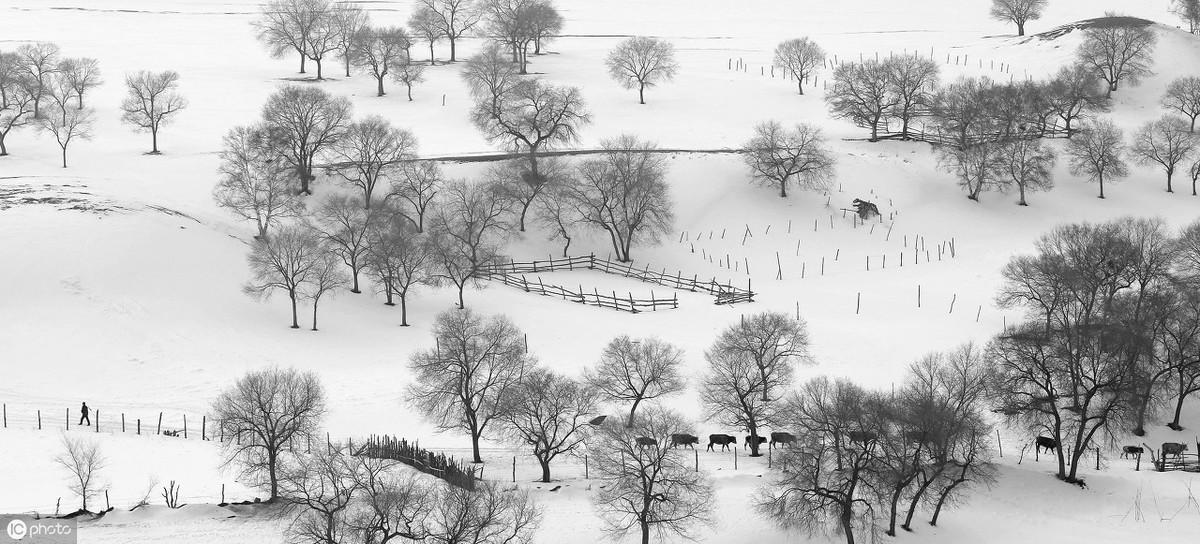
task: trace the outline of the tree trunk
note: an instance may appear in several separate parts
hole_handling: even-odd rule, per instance
[[[380,97],[384,96],[385,94],[383,82],[383,76],[377,76],[377,96]]]
[[[1173,170],[1168,168],[1167,173],[1167,193],[1173,193]]]
[[[412,86],[411,82],[406,84],[408,101],[413,101],[412,92]]]
[[[61,146],[62,152],[62,168],[67,168],[67,155],[66,146]]]
[[[267,460],[269,476],[270,494],[268,501],[272,501],[278,498],[277,456],[277,452],[269,449],[267,453]]]
[[[640,521],[641,529],[641,544],[649,544],[650,540],[649,538],[650,534],[650,524],[646,521],[642,520]]]
[[[304,74],[306,73],[306,63],[307,57],[302,51],[300,55],[301,59],[300,68],[299,73]]]
[[[471,426],[471,435],[472,445],[473,463],[483,463],[480,453],[479,446],[480,433],[473,423]]]
[[[450,62],[456,62],[456,41],[454,37],[449,38],[451,55],[450,58]]]
[[[345,62],[345,77],[350,79],[351,75],[351,71],[350,73],[351,65],[349,55],[346,55]]]
[[[541,467],[542,471],[542,477],[541,482],[546,483],[550,483],[550,464],[549,460],[545,460],[539,459],[539,463]]]
[[[640,104],[645,104],[644,97],[644,84],[639,84],[639,100]]]
[[[944,468],[944,464],[941,464],[936,472],[925,479],[917,489],[910,501],[904,523],[900,527],[907,531],[911,531],[911,522],[920,501],[931,484],[939,478]]]
[[[843,531],[845,535],[847,544],[855,544],[855,539],[853,531],[853,506],[852,497],[847,497],[846,502],[842,505],[840,519]]]
[[[0,133],[0,156],[7,156],[8,154],[5,142],[6,133]]]
[[[750,435],[750,448],[751,450],[750,457],[759,457],[763,455],[759,452],[760,446],[758,439],[757,429],[757,425],[753,425],[748,428]]]
[[[800,95],[804,95],[805,94],[803,88],[803,80],[797,74],[797,82],[798,90]]]
[[[315,59],[315,60],[317,67],[317,80],[319,81],[323,80],[322,71],[323,66],[322,65],[322,61],[319,59]]]
[[[430,41],[430,65],[435,67],[434,45],[433,41]]]
[[[1019,190],[1019,199],[1018,206],[1027,206],[1025,191],[1025,184],[1018,184]]]
[[[1019,21],[1017,22],[1018,32],[1018,36],[1024,36],[1025,34],[1025,22],[1023,21]]]
[[[354,264],[351,265],[352,271],[352,287],[351,292],[357,294],[361,293],[359,281],[360,269],[355,262]]]
[[[780,198],[786,198],[787,196],[786,188],[787,180],[785,177],[784,179],[780,180]]]
[[[297,304],[296,297],[295,293],[290,293],[289,296],[291,304],[292,312],[292,316],[293,320],[290,328],[296,329],[300,328],[298,324]]]
[[[626,427],[632,427],[634,422],[635,412],[642,399],[638,397],[634,402],[632,406],[626,423]]]
[[[465,285],[465,279],[464,282],[458,285],[458,309],[464,309],[465,307],[463,297],[463,293]]]
[[[313,303],[313,315],[312,326],[311,331],[318,331],[317,322],[318,302],[319,302],[318,298],[314,298]]]
[[[406,293],[402,293],[400,296],[402,317],[402,322],[400,326],[405,327],[409,326],[406,319]]]
[[[1104,180],[1102,172],[1098,177],[1100,190],[1099,196],[1100,200],[1105,198],[1104,191]]]
[[[159,154],[159,150],[157,146],[157,128],[152,128],[151,133],[152,131],[152,149],[151,154]]]

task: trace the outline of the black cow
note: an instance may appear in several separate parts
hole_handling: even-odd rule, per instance
[[[849,439],[854,442],[863,442],[863,443],[875,440],[879,437],[875,433],[867,431],[852,431],[847,434]]]
[[[767,438],[762,436],[754,437],[747,435],[744,441],[744,448],[748,448],[751,446],[753,437],[758,441],[756,445],[760,445],[766,442]]]
[[[730,445],[736,445],[736,437],[728,434],[709,434],[709,442],[707,448],[708,451],[713,451],[714,447],[714,444],[722,446],[722,451],[726,451]]]
[[[1173,456],[1181,460],[1184,453],[1188,448],[1188,444],[1180,443],[1164,442],[1162,445],[1162,455],[1164,459],[1168,456]]]
[[[1058,440],[1051,437],[1042,436],[1038,436],[1035,441],[1035,450],[1040,453],[1043,448],[1047,451],[1055,450],[1059,448],[1059,444]]]
[[[670,436],[671,442],[671,447],[674,448],[678,446],[686,446],[694,449],[694,445],[699,443],[699,439],[697,436],[681,433],[679,434],[673,434]]]
[[[1121,457],[1124,458],[1131,456],[1138,456],[1143,455],[1144,451],[1143,447],[1139,446],[1124,446],[1122,452]]]
[[[785,432],[772,432],[770,435],[770,448],[774,448],[776,444],[789,445],[795,441],[795,437],[793,434]]]
[[[650,447],[657,447],[658,445],[657,440],[653,438],[649,437],[636,437],[635,440],[636,444],[639,448]]]

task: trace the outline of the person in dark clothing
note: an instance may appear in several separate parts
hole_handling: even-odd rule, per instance
[[[85,401],[81,407],[81,416],[80,420],[79,425],[84,425],[86,421],[87,426],[91,425],[89,414],[89,409]]]

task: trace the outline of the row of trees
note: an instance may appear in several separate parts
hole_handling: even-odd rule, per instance
[[[84,95],[104,81],[96,59],[63,57],[58,46],[47,41],[20,46],[11,52],[0,51],[0,156],[9,154],[5,139],[13,129],[28,126],[34,127],[53,137],[60,148],[63,168],[67,167],[67,152],[71,143],[92,138],[96,110],[84,103]],[[163,125],[174,119],[175,114],[186,107],[186,100],[177,92],[178,74],[172,71],[158,73],[143,71],[126,75],[125,81],[128,94],[121,104],[122,120],[138,131],[150,132],[152,139],[151,154],[158,154],[158,132]]]

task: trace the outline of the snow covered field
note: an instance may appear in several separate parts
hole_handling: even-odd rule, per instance
[[[221,468],[213,442],[115,434],[118,412],[146,426],[163,411],[169,428],[198,425],[216,394],[249,369],[278,364],[317,372],[329,393],[328,429],[336,439],[391,433],[461,456],[469,450],[466,436],[439,433],[402,404],[409,354],[431,346],[431,320],[456,299],[451,289],[419,288],[409,302],[409,327],[374,293],[342,294],[323,304],[321,331],[289,330],[285,300],[254,301],[241,293],[253,228],[212,204],[221,138],[231,127],[255,121],[268,94],[296,75],[293,57],[271,60],[250,31],[256,2],[203,0],[5,0],[0,3],[0,51],[31,41],[56,41],[66,55],[97,57],[107,81],[88,98],[97,111],[96,138],[71,145],[71,167],[60,169],[54,141],[31,130],[13,131],[0,164],[0,355],[0,392],[10,423],[0,434],[0,512],[50,511],[69,492],[51,458],[58,447],[63,411],[83,399],[101,412],[112,504],[122,509],[142,498],[149,480],[179,480],[192,507],[119,512],[83,526],[82,542],[279,542],[279,521],[199,504],[218,502],[222,483],[232,501],[255,496]],[[1200,217],[1200,198],[1165,191],[1160,170],[1138,167],[1099,201],[1094,186],[1057,165],[1053,192],[1032,194],[1029,207],[1014,206],[1014,195],[985,193],[979,203],[968,201],[925,143],[864,142],[865,130],[830,118],[818,91],[799,97],[791,83],[759,73],[780,40],[807,35],[844,59],[916,51],[967,58],[966,66],[943,65],[942,79],[978,74],[1008,81],[993,65],[1010,64],[1012,77],[1044,77],[1069,60],[1080,40],[1076,32],[1054,40],[1012,37],[1010,27],[987,19],[984,0],[849,0],[833,3],[766,0],[750,4],[704,0],[558,0],[567,28],[530,67],[552,82],[580,86],[594,122],[582,131],[581,148],[627,132],[679,150],[740,147],[760,120],[818,123],[838,155],[837,189],[826,196],[801,191],[781,200],[771,188],[754,186],[738,155],[679,153],[669,159],[677,228],[660,247],[635,248],[635,264],[751,286],[759,295],[751,305],[715,306],[704,295],[680,294],[680,309],[634,315],[538,297],[497,284],[466,292],[466,305],[484,314],[505,313],[528,335],[529,348],[545,364],[574,376],[593,362],[615,334],[654,335],[684,347],[689,376],[699,376],[711,338],[745,313],[773,310],[801,314],[808,323],[816,365],[799,369],[798,382],[819,374],[849,377],[869,387],[886,388],[900,380],[908,363],[929,352],[989,338],[1020,314],[995,307],[1001,266],[1057,223],[1154,214],[1179,227]],[[1103,471],[1085,470],[1087,490],[1056,482],[1050,461],[1017,463],[1017,453],[1032,437],[1005,431],[1000,481],[941,522],[895,539],[913,542],[1180,542],[1200,538],[1195,474],[1134,472],[1131,461],[1111,459]],[[376,112],[417,135],[422,156],[459,155],[493,150],[467,119],[470,99],[456,64],[431,67],[409,103],[397,86],[378,99],[369,75],[345,79],[331,62],[322,89],[352,98],[356,117]],[[1032,33],[1113,10],[1162,22],[1154,77],[1117,94],[1111,117],[1128,130],[1159,116],[1158,98],[1171,79],[1200,70],[1200,39],[1176,28],[1166,0],[1054,0]],[[741,458],[736,472],[728,455],[700,452],[700,464],[717,478],[719,523],[707,542],[807,542],[808,537],[782,532],[754,513],[749,504],[765,472],[765,459]],[[190,106],[160,136],[161,156],[144,155],[150,140],[119,123],[124,72],[176,69]],[[644,107],[607,77],[602,58],[622,36],[657,35],[675,43],[682,68],[676,81],[649,90]],[[537,542],[592,542],[602,538],[580,462],[563,460],[556,470],[564,489],[528,484],[547,512]],[[565,284],[647,294],[651,286],[592,273],[555,273]],[[536,228],[511,243],[506,252],[519,261],[560,252]],[[881,224],[857,225],[841,212],[855,197],[874,200],[886,216]],[[412,2],[365,2],[376,23],[404,24]],[[1157,425],[1145,442],[1192,441],[1200,414],[1193,401],[1180,436]],[[489,443],[485,476],[507,479],[512,450]],[[694,388],[666,403],[696,421],[703,416]],[[607,240],[597,237],[575,241],[571,253],[608,253]],[[486,164],[448,164],[452,176],[477,177]],[[537,466],[521,459],[517,481],[533,480]],[[738,431],[699,421],[697,434]],[[956,255],[937,258],[936,245],[952,240]],[[472,38],[458,48],[464,58],[481,45]],[[923,243],[919,263],[910,260],[917,239]],[[743,73],[727,69],[740,59],[749,65]],[[46,430],[35,430],[39,409]]]

